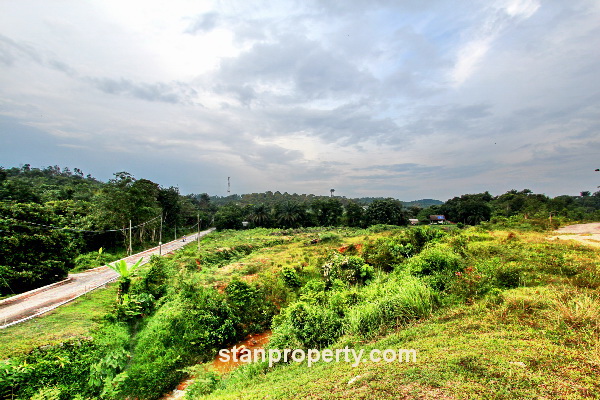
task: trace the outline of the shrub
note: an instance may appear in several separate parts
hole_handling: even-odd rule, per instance
[[[407,269],[417,275],[424,276],[433,274],[437,272],[441,272],[445,271],[456,272],[460,270],[461,262],[461,258],[446,245],[438,245],[424,250],[418,255],[412,258],[407,264]]]
[[[445,233],[439,230],[434,229],[428,226],[419,226],[417,227],[413,227],[405,232],[406,237],[407,241],[413,245],[415,254],[416,253],[420,252],[427,244],[440,239],[445,236]]]
[[[498,287],[506,289],[515,288],[521,285],[522,279],[521,271],[519,267],[515,263],[509,262],[497,269],[495,277],[496,283]]]
[[[216,373],[212,371],[205,371],[195,376],[193,382],[186,388],[185,399],[195,399],[200,396],[204,396],[209,394],[213,392],[216,388],[220,380],[220,376]]]
[[[326,292],[326,285],[324,281],[319,279],[314,279],[307,282],[300,290],[300,300],[306,302],[313,304],[325,304],[327,299]]]
[[[180,369],[194,362],[210,359],[217,349],[236,338],[236,319],[230,307],[216,291],[193,286],[184,282],[181,286],[180,293],[167,301],[148,320],[147,324],[138,334],[131,364],[127,370],[120,375],[121,380],[118,388],[121,396],[153,399],[175,386],[185,374]]]
[[[233,312],[237,317],[237,322],[236,327],[239,335],[242,336],[248,333],[255,332],[267,328],[275,311],[274,305],[266,301],[266,297],[259,288],[238,279],[233,279],[225,289],[227,300]]]
[[[288,266],[286,266],[282,268],[281,272],[282,278],[286,286],[293,289],[293,288],[297,288],[301,286],[301,283],[297,273],[295,269]]]
[[[487,292],[492,288],[489,279],[476,268],[472,266],[470,266],[461,271],[455,273],[455,278],[448,284],[448,292],[462,300],[471,301]]]
[[[53,392],[40,391],[41,389],[53,387],[59,388],[63,398],[72,398],[79,394],[87,396],[94,396],[99,393],[88,386],[88,381],[90,373],[90,367],[98,355],[99,348],[91,340],[74,340],[58,344],[36,349],[29,354],[5,360],[0,362],[0,398],[28,398],[35,396],[42,398],[50,396]]]
[[[358,256],[344,256],[338,253],[334,253],[330,262],[322,266],[322,271],[327,287],[331,286],[333,281],[337,279],[348,284],[364,284],[370,281],[374,274],[374,269],[369,265],[365,263],[364,259]]]
[[[282,318],[273,321],[277,324],[274,331],[275,341],[273,342],[287,347],[291,344],[296,343],[305,348],[323,348],[333,343],[342,333],[342,326],[341,321],[335,313],[327,308],[317,306],[304,302],[297,302],[286,308],[285,313]]]
[[[380,238],[373,242],[368,242],[364,247],[363,256],[367,263],[385,271],[391,271],[395,265],[401,264],[407,258],[415,254],[415,250],[414,246],[402,237],[394,237],[390,238]]]
[[[101,247],[98,251],[81,254],[75,258],[74,262],[75,266],[71,272],[76,272],[85,270],[106,265],[109,263],[118,259],[118,256],[116,255],[104,252]]]
[[[327,233],[320,234],[319,237],[319,241],[324,243],[331,242],[337,242],[341,240],[339,235],[331,232],[325,232]]]

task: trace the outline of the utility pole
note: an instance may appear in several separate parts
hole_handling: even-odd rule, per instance
[[[159,255],[161,255],[162,245],[162,235],[163,219],[163,215],[161,211],[160,227],[159,234]]]
[[[200,213],[198,213],[197,218],[198,223],[197,230],[197,243],[198,251],[200,248]]]
[[[177,240],[177,227],[175,224],[175,238],[173,239]]]
[[[228,185],[227,194],[229,197],[230,193],[230,177],[228,177]]]
[[[128,255],[131,255],[132,253],[132,222],[130,218],[129,223],[129,242]]]

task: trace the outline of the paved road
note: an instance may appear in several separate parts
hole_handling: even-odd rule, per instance
[[[0,329],[13,325],[43,314],[82,295],[117,279],[119,275],[106,265],[82,273],[70,274],[67,280],[28,292],[0,301]],[[187,235],[185,243],[180,239],[162,245],[161,254],[164,255],[172,252],[196,240],[198,234]],[[143,257],[143,263],[148,262],[151,255],[160,253],[158,246],[137,254],[124,258],[128,265],[132,265]],[[207,235],[215,229],[213,228],[199,233],[200,237]]]

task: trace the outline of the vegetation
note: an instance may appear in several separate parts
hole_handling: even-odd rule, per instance
[[[129,246],[129,219],[136,230],[131,236],[137,247],[156,242],[161,215],[165,237],[189,223],[193,230],[199,215],[205,225],[213,220],[220,230],[168,257],[153,257],[145,266],[114,265],[123,277],[118,285],[90,294],[46,317],[0,331],[0,399],[157,399],[191,373],[196,377],[187,398],[399,398],[586,398],[600,395],[597,379],[600,343],[600,260],[597,249],[574,243],[548,240],[546,231],[570,219],[597,219],[600,193],[550,198],[526,190],[493,197],[489,193],[465,195],[421,209],[390,199],[372,199],[367,203],[335,197],[277,196],[252,197],[278,201],[245,204],[212,199],[207,195],[180,196],[176,188],[165,188],[122,172],[106,183],[55,167],[41,170],[27,166],[0,171],[0,272],[5,279],[2,293],[25,289],[64,276],[71,268],[109,261]],[[418,350],[419,363],[362,363],[356,368],[347,363],[319,363],[310,369],[306,364],[251,364],[222,375],[209,367],[218,350],[269,328],[272,332],[268,348],[370,349],[411,348]],[[443,214],[455,224],[429,226],[428,215]],[[427,226],[405,227],[409,217],[417,217]]]
[[[59,345],[50,345],[29,353],[13,352],[0,368],[0,390],[4,397],[27,398],[34,396],[156,399],[186,376],[186,367],[199,363],[193,370],[198,378],[188,391],[188,398],[261,398],[269,394],[279,397],[368,398],[375,391],[383,398],[404,395],[469,398],[478,397],[578,397],[600,393],[596,380],[585,378],[596,369],[600,304],[596,291],[600,288],[598,250],[574,244],[548,241],[542,233],[475,228],[451,229],[436,226],[373,231],[351,228],[287,230],[262,229],[220,232],[203,238],[199,251],[194,242],[169,259],[155,257],[132,275],[128,299],[108,310],[104,322]],[[249,333],[260,332],[270,327],[273,331],[270,348],[416,348],[421,361],[416,364],[364,363],[355,368],[346,363],[299,365],[249,365],[222,376],[207,369],[218,349],[232,344]],[[577,386],[563,385],[560,376],[568,369]],[[5,341],[18,340],[17,326],[6,329]],[[569,355],[563,361],[551,358],[558,350]],[[347,384],[354,377],[358,384]]]

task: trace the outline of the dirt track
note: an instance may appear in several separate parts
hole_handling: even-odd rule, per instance
[[[589,223],[587,224],[579,224],[562,227],[555,231],[558,235],[551,237],[550,239],[570,240],[574,240],[584,244],[596,247],[600,247],[600,223]]]
[[[0,329],[43,314],[82,295],[117,279],[119,275],[108,266],[104,266],[80,273],[70,274],[67,280],[28,292],[17,295],[4,300],[0,301]],[[174,251],[196,240],[197,234],[186,236],[186,243],[179,239],[162,245],[161,254],[164,255]],[[151,255],[160,253],[158,246],[123,259],[130,265],[143,258],[143,263],[148,262]],[[215,229],[210,229],[199,233],[201,238]]]

